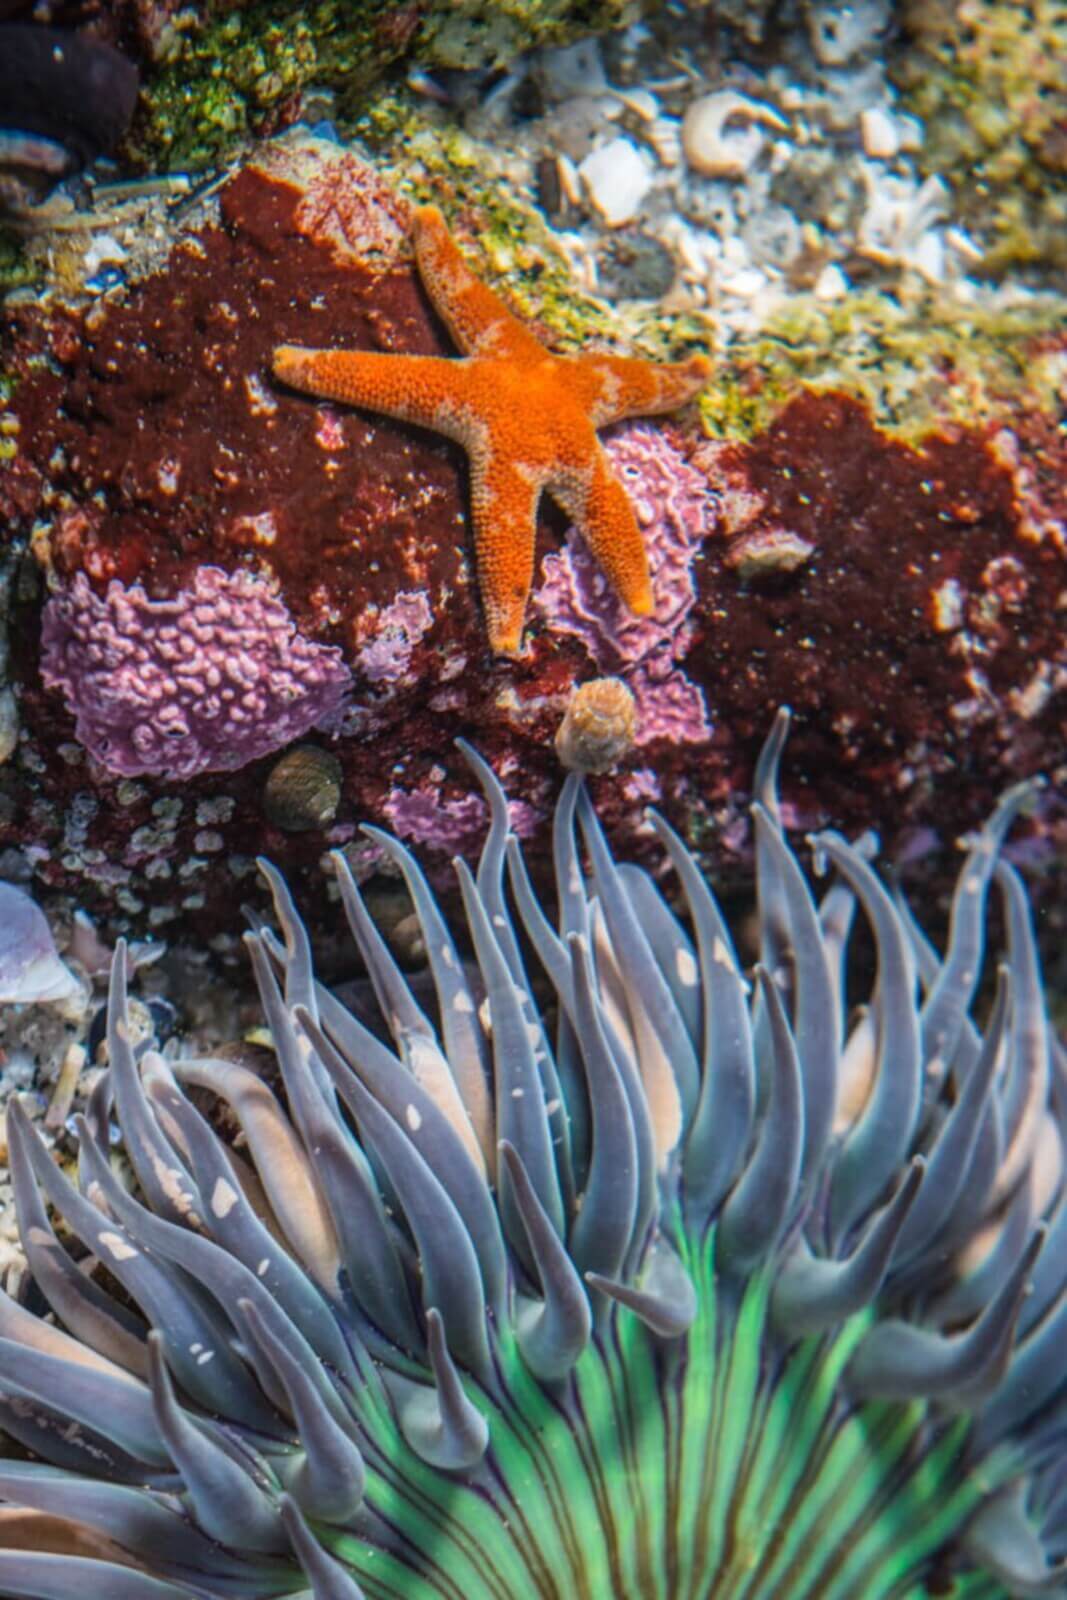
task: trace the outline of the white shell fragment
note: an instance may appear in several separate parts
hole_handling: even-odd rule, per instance
[[[944,275],[944,241],[938,225],[950,212],[950,198],[945,183],[938,177],[927,178],[920,186],[913,178],[885,174],[867,165],[864,172],[869,201],[859,224],[856,247],[858,253],[882,264],[908,266],[933,282],[940,282]]]
[[[872,159],[891,159],[898,155],[901,148],[901,133],[896,120],[884,107],[874,106],[862,111],[860,118],[861,138],[865,154]]]
[[[578,171],[590,202],[609,227],[619,227],[635,219],[652,186],[653,176],[649,161],[628,138],[620,136],[592,152],[579,164]]]
[[[0,1003],[24,1003],[65,999],[79,990],[78,981],[59,957],[44,914],[28,894],[11,884],[0,882]]]
[[[700,98],[690,104],[682,121],[681,140],[686,160],[691,169],[702,175],[712,177],[741,177],[750,170],[760,155],[765,140],[760,125],[785,130],[789,125],[772,107],[753,101],[734,91],[723,90]]]
[[[792,531],[782,528],[771,528],[748,534],[733,542],[725,558],[727,564],[738,572],[742,579],[748,581],[771,574],[792,572],[807,562],[814,552],[815,546]]]
[[[844,298],[848,294],[850,287],[849,281],[843,271],[834,263],[828,263],[821,271],[815,283],[813,292],[816,299],[821,302],[830,302]]]

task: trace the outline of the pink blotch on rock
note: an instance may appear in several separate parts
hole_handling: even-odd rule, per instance
[[[679,668],[693,640],[688,620],[697,598],[691,563],[711,528],[714,505],[706,480],[655,426],[637,422],[621,428],[604,442],[616,475],[632,501],[648,555],[655,606],[653,616],[635,618],[612,591],[581,537],[572,528],[562,551],[548,555],[543,562],[544,580],[533,595],[533,605],[551,631],[578,636],[598,670],[622,677],[634,694],[638,711],[636,743],[642,746],[662,737],[674,743],[701,743],[711,734],[702,690]]]
[[[703,691],[672,663],[672,657],[661,651],[647,663],[643,662],[624,676],[635,699],[637,730],[635,744],[642,745],[661,738],[677,743],[696,743],[710,738],[712,730],[707,717]]]
[[[301,197],[292,218],[297,231],[312,241],[328,247],[337,262],[365,264],[372,259],[380,268],[394,265],[409,250],[411,206],[381,177],[377,170],[351,151],[301,130],[271,142],[257,157],[257,166],[269,176],[297,188]]]
[[[215,567],[200,567],[191,585],[166,600],[151,600],[142,586],[111,580],[103,597],[97,596],[83,572],[49,598],[42,621],[42,677],[46,687],[61,690],[76,721],[76,736],[105,768],[118,775],[187,778],[206,771],[235,771],[339,715],[352,679],[339,650],[310,641],[299,632],[286,606],[265,581],[245,572],[229,574]]]
[[[442,797],[440,789],[431,785],[410,790],[394,787],[381,807],[389,827],[398,837],[449,855],[471,856],[480,849],[488,829],[488,809],[481,795],[473,792],[457,797]],[[542,813],[537,807],[523,801],[510,801],[509,818],[512,830],[519,838],[528,838],[542,821]]]
[[[421,591],[400,591],[392,603],[384,608],[377,618],[372,637],[360,648],[356,658],[356,667],[371,683],[388,685],[396,683],[408,670],[415,647],[433,624],[433,612],[425,593]]]

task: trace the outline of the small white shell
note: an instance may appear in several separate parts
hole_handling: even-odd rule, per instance
[[[652,186],[652,173],[648,160],[629,139],[620,136],[595,150],[581,162],[578,171],[589,199],[606,224],[611,227],[621,226],[633,220],[639,213],[642,204]]]
[[[79,990],[78,981],[59,957],[44,914],[28,894],[11,884],[0,882],[0,1003],[24,1003],[65,999]]]
[[[681,140],[687,164],[696,172],[709,177],[741,177],[754,165],[763,147],[764,137],[759,124],[784,130],[789,125],[773,108],[751,100],[735,91],[723,90],[702,97],[690,104],[682,121]]]
[[[815,546],[790,530],[777,527],[748,533],[732,542],[725,556],[726,563],[737,572],[743,580],[750,581],[767,575],[791,572],[805,564],[814,552]]]

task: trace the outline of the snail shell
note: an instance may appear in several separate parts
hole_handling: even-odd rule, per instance
[[[267,819],[276,826],[288,832],[310,831],[328,826],[336,816],[342,792],[342,768],[334,756],[316,746],[302,745],[291,749],[276,762],[268,777],[263,791],[262,806]]]

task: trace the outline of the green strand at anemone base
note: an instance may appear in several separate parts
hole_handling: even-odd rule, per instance
[[[841,1399],[841,1375],[875,1316],[866,1309],[833,1333],[786,1347],[768,1322],[773,1272],[766,1269],[742,1287],[716,1282],[714,1227],[702,1243],[686,1239],[676,1218],[678,1251],[697,1292],[698,1312],[683,1342],[659,1340],[638,1318],[616,1308],[566,1381],[549,1389],[527,1373],[513,1337],[503,1335],[494,1358],[503,1396],[496,1404],[470,1380],[467,1394],[490,1421],[490,1461],[474,1483],[440,1477],[408,1450],[399,1458],[392,1417],[383,1410],[380,1435],[369,1429],[367,1503],[395,1532],[403,1558],[350,1537],[330,1544],[355,1573],[369,1600],[565,1600],[877,1600],[930,1600],[922,1578],[934,1553],[950,1544],[988,1493],[1011,1476],[1009,1455],[983,1462],[979,1479],[967,1469],[967,1418],[933,1419],[922,1402],[849,1404]],[[1008,1600],[1002,1587],[977,1578],[951,1591],[962,1600]],[[429,1554],[427,1576],[413,1575]]]

